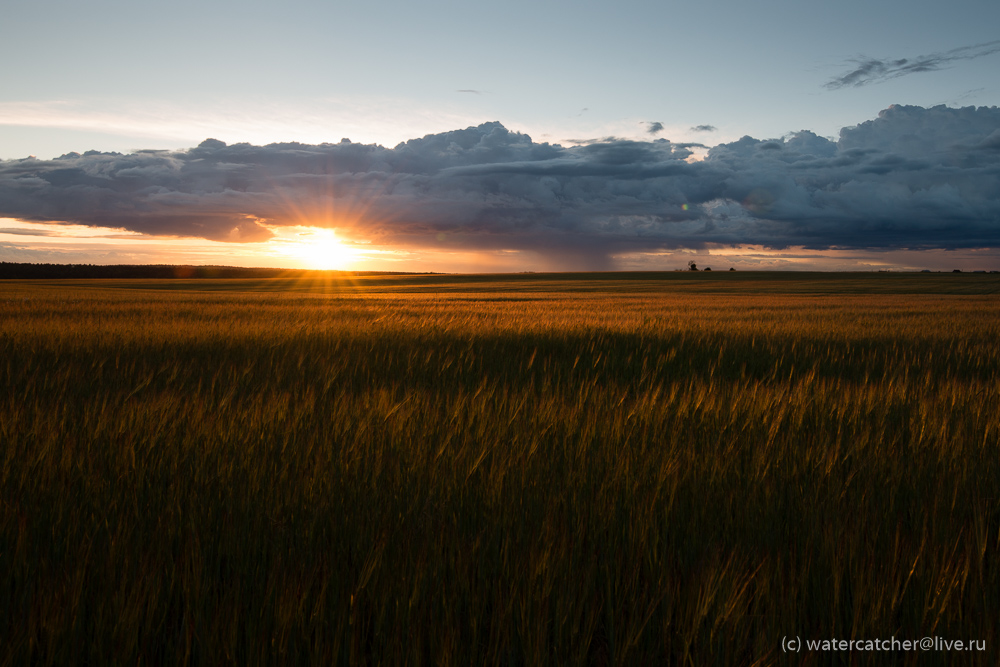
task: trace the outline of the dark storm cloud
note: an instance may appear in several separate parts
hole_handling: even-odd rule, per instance
[[[741,203],[741,209],[757,222],[760,242],[772,246],[803,245],[808,247],[937,248],[987,247],[1000,245],[1000,155],[990,154],[990,138],[1000,125],[1000,108],[958,109],[891,106],[876,119],[842,131],[836,144],[807,131],[778,142],[762,142],[749,138],[711,149],[709,160],[722,160],[732,168],[734,176],[727,182],[727,199]]]
[[[830,80],[824,86],[829,89],[838,89],[848,87],[859,87],[916,73],[939,70],[956,61],[969,60],[991,55],[1000,52],[1000,40],[980,44],[956,48],[945,52],[919,56],[915,58],[887,59],[876,59],[863,56],[850,60],[851,70]]]
[[[698,125],[691,128],[691,131],[696,132],[714,132],[718,130],[715,126],[706,124],[701,124],[703,125]]]
[[[806,131],[767,141],[749,137],[712,147],[703,161],[690,160],[692,144],[607,138],[567,147],[542,143],[493,123],[414,139],[392,148],[354,143],[233,145],[210,139],[187,151],[70,154],[48,161],[31,159],[0,162],[0,216],[121,228],[142,233],[256,242],[271,237],[271,227],[301,224],[331,226],[377,244],[459,250],[528,250],[548,255],[553,266],[610,269],[613,254],[715,244],[757,244],[774,248],[963,248],[1000,246],[1000,108],[893,107],[870,121],[843,130],[836,142]]]
[[[662,122],[657,121],[655,122],[647,122],[647,133],[654,135],[664,130],[664,126]]]

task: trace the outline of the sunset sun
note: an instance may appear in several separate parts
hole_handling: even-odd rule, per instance
[[[354,257],[353,252],[338,240],[333,230],[327,229],[318,229],[304,236],[296,243],[292,252],[304,263],[307,268],[322,270],[338,270],[347,268]]]

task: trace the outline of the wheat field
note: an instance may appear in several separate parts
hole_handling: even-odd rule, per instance
[[[384,277],[303,280],[5,281],[0,290],[0,665],[128,664],[677,665],[862,664],[873,656],[783,653],[782,637],[977,639],[987,642],[972,664],[996,664],[1000,632],[1000,278],[993,276],[595,274],[558,276]],[[955,655],[899,652],[871,664],[950,664]]]

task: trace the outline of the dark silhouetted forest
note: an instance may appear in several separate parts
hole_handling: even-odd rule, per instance
[[[360,272],[295,270],[290,269],[217,266],[165,265],[102,265],[80,264],[40,264],[0,262],[0,279],[200,279],[219,279],[296,277],[323,274],[348,275],[403,275],[399,272],[370,271]]]

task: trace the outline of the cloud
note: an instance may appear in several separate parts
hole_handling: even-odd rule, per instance
[[[480,95],[484,93],[485,91],[478,90],[474,89],[459,89],[455,92],[462,93]]]
[[[912,74],[939,70],[954,62],[980,58],[1000,52],[1000,39],[985,43],[961,47],[944,52],[910,58],[890,59],[877,59],[863,56],[847,61],[852,64],[852,69],[828,81],[823,87],[833,90],[849,87],[860,87]]]
[[[145,234],[249,242],[266,240],[281,226],[310,225],[336,227],[340,236],[398,248],[434,248],[451,251],[525,251],[547,256],[551,268],[613,268],[616,254],[723,245],[871,249],[1000,247],[1000,109],[892,106],[871,120],[842,130],[837,142],[804,130],[779,139],[746,138],[712,147],[703,161],[687,161],[695,144],[677,144],[661,138],[644,141],[609,138],[567,146],[537,142],[496,122],[412,139],[392,148],[362,143],[231,145],[211,138],[188,150],[69,154],[53,160],[24,159],[0,162],[0,217],[120,228]]]
[[[22,235],[35,237],[42,236],[59,236],[58,232],[45,230],[4,227],[0,227],[0,234]]]
[[[712,125],[704,124],[702,125],[695,126],[691,128],[691,131],[696,132],[714,132],[718,129]]]
[[[647,133],[654,135],[664,130],[664,123],[656,121],[657,122],[647,122]]]

